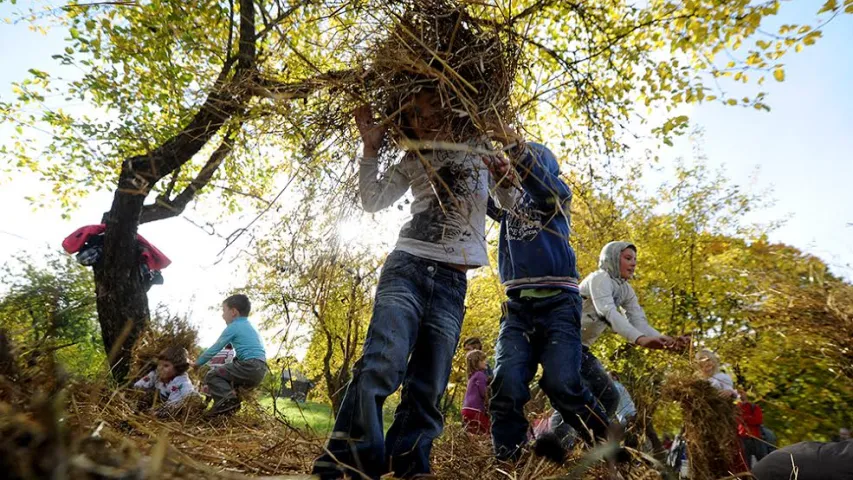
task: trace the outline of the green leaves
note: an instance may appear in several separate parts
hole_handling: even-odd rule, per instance
[[[797,51],[814,43],[821,33],[814,25],[785,24],[777,41],[757,32],[763,19],[780,11],[780,2],[722,4],[711,0],[699,0],[686,3],[650,2],[641,6],[594,2],[579,10],[571,3],[498,0],[496,7],[470,6],[476,15],[494,22],[505,22],[506,15],[526,14],[507,31],[518,41],[520,72],[512,91],[516,115],[534,136],[562,137],[576,156],[587,158],[627,151],[626,136],[648,134],[634,130],[648,120],[647,111],[667,112],[657,124],[647,126],[666,145],[684,126],[669,116],[682,105],[723,98],[724,103],[766,108],[755,91],[743,91],[750,101],[728,100],[726,81],[747,85],[753,70],[772,71],[775,79],[785,74],[775,67],[789,49]],[[48,71],[31,70],[33,84],[20,85],[15,114],[26,135],[46,130],[54,141],[41,152],[19,150],[48,182],[58,183],[66,201],[110,185],[122,160],[155,149],[181,129],[210,92],[229,55],[235,54],[239,12],[230,10],[229,2],[153,0],[146,2],[60,10],[58,21],[69,32],[63,52],[53,58],[81,73],[61,82]],[[333,190],[353,188],[340,182],[348,163],[342,152],[355,151],[356,136],[328,120],[352,109],[357,97],[344,85],[335,94],[319,93],[299,103],[258,98],[246,109],[246,129],[214,182],[229,189],[217,201],[226,203],[225,212],[238,208],[231,191],[249,192],[261,198],[269,194],[279,172],[295,171],[294,157],[280,152],[323,151],[311,159],[324,167],[310,181],[337,179]],[[321,72],[371,67],[364,53],[383,34],[395,10],[385,2],[309,2],[293,5],[292,11],[279,11],[280,2],[256,1],[260,76],[286,82],[305,81]],[[44,98],[72,98],[94,112],[89,119],[71,108],[63,117],[39,113],[26,119]],[[186,186],[203,165],[206,150],[177,177],[175,188]],[[336,153],[317,148],[319,138],[334,139]],[[839,9],[837,2],[824,5]]]
[[[817,13],[820,14],[831,11],[833,12],[837,10],[838,8],[838,4],[837,0],[827,0],[821,8]]]

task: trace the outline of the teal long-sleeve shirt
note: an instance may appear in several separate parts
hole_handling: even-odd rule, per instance
[[[236,359],[242,361],[252,359],[257,359],[266,360],[264,344],[260,335],[253,325],[249,322],[247,317],[238,317],[227,326],[216,342],[199,357],[196,363],[198,365],[203,365],[226,346],[229,342],[236,352]]]

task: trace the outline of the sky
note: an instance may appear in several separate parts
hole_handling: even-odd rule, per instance
[[[782,84],[771,80],[764,84],[772,112],[760,112],[753,109],[704,104],[688,109],[692,124],[704,129],[704,147],[710,166],[723,168],[726,175],[749,191],[762,192],[771,187],[775,205],[753,215],[752,221],[785,220],[783,226],[772,233],[770,239],[792,245],[826,260],[833,272],[853,281],[853,103],[850,87],[853,83],[853,15],[836,19],[824,32],[824,37],[801,53],[785,56],[786,80]],[[185,313],[199,326],[201,343],[211,344],[224,326],[216,308],[230,289],[240,286],[245,279],[243,266],[230,255],[218,256],[226,242],[191,223],[203,220],[205,212],[191,211],[180,217],[141,226],[140,233],[168,255],[174,263],[163,271],[166,285],[153,287],[149,293],[152,306],[163,302],[175,313]],[[33,174],[18,172],[9,180],[0,177],[0,264],[22,251],[37,258],[49,250],[59,251],[62,239],[80,226],[98,222],[111,203],[111,193],[97,193],[85,199],[69,220],[63,220],[58,210],[49,208],[36,210],[23,197],[48,190]],[[29,67],[56,72],[58,68],[50,56],[63,50],[63,32],[53,31],[46,36],[28,30],[26,24],[0,24],[0,45],[5,46],[0,71],[0,100],[10,99],[10,83],[24,78]],[[366,242],[388,251],[405,216],[396,211],[381,215],[350,218],[342,226],[345,240]],[[822,2],[810,0],[783,5],[782,14],[771,23],[800,23],[811,20]],[[674,148],[660,152],[664,173],[686,149],[684,140]],[[247,222],[247,217],[233,217],[216,229],[226,235]],[[0,3],[0,18],[10,17],[11,6]],[[7,135],[10,127],[0,125],[0,141]],[[278,349],[278,345],[269,340],[267,348]]]

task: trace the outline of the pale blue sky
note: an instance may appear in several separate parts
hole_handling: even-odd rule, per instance
[[[711,163],[726,165],[726,174],[739,183],[748,184],[755,168],[759,167],[758,186],[772,186],[776,206],[760,214],[765,219],[786,219],[786,224],[773,235],[773,239],[794,245],[819,256],[831,264],[835,272],[853,280],[853,96],[850,91],[853,84],[853,17],[847,15],[836,18],[825,30],[823,38],[801,53],[785,56],[786,80],[781,83],[770,80],[765,85],[772,112],[766,113],[751,109],[729,108],[718,105],[704,105],[694,110],[690,120],[705,129],[705,149]],[[823,1],[802,1],[784,5],[780,16],[774,20],[775,25],[807,22],[813,18]]]
[[[815,46],[785,58],[787,79],[783,84],[770,80],[765,85],[772,113],[707,104],[689,109],[692,123],[705,129],[705,151],[712,166],[725,165],[726,174],[734,181],[758,192],[773,186],[776,206],[756,214],[754,220],[786,219],[786,224],[772,235],[772,240],[787,243],[824,258],[836,273],[853,280],[853,225],[853,197],[850,184],[853,180],[853,101],[850,91],[853,81],[853,17],[847,15],[831,23]],[[166,286],[152,288],[152,302],[163,301],[182,311],[193,310],[193,319],[201,326],[202,342],[212,342],[222,326],[216,312],[207,309],[217,305],[221,293],[240,280],[240,265],[226,262],[215,264],[217,252],[224,246],[221,239],[211,237],[181,218],[143,226],[140,232],[174,259],[174,264],[164,271]],[[63,237],[80,225],[97,222],[110,203],[110,194],[98,194],[87,200],[69,221],[63,221],[56,210],[33,211],[22,196],[45,189],[32,174],[20,173],[11,184],[0,177],[0,221],[0,263],[18,250],[41,251],[48,245],[57,250]],[[11,25],[0,24],[0,43],[4,51],[0,66],[0,99],[10,98],[9,82],[23,79],[28,67],[57,72],[57,64],[49,57],[62,51],[64,32],[55,31],[46,37],[29,31],[25,24]],[[811,20],[822,2],[811,0],[783,6],[783,14],[772,23],[800,23]],[[377,220],[388,224],[392,237],[402,220],[395,212],[375,219],[363,218],[351,221],[354,233],[377,230]],[[684,147],[661,151],[662,164],[669,165]],[[9,17],[10,5],[1,4],[0,18]],[[0,126],[0,137],[9,133],[9,126]],[[189,217],[200,218],[200,214],[189,212]],[[376,240],[387,244],[393,238]]]

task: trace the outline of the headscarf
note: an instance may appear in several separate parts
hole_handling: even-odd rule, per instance
[[[621,241],[611,241],[602,248],[599,259],[599,269],[607,271],[611,278],[619,282],[626,281],[621,277],[620,268],[620,257],[622,252],[627,248],[633,248],[636,252],[636,248],[632,243]]]

